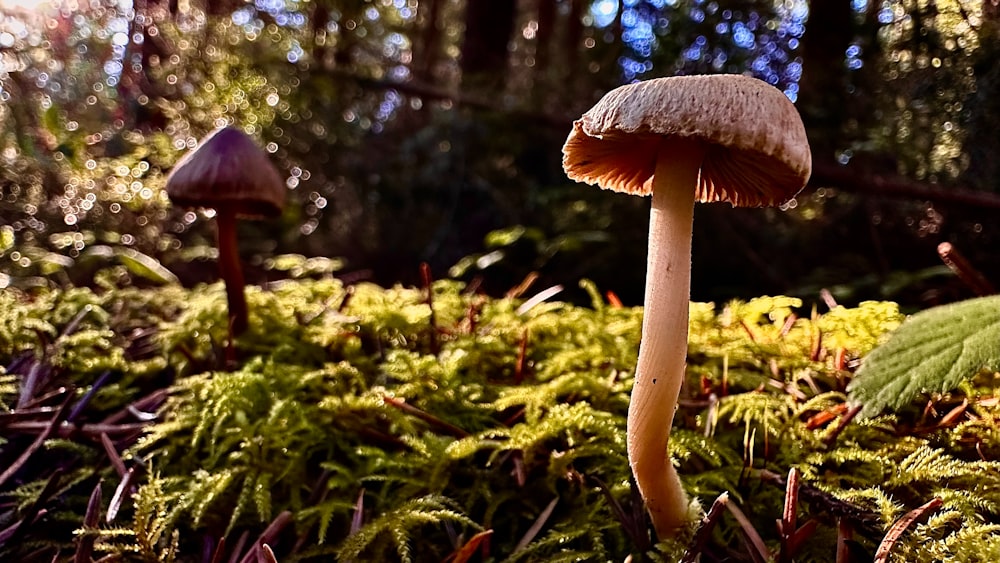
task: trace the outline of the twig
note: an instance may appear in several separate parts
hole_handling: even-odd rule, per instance
[[[955,273],[958,278],[978,296],[984,296],[996,293],[996,289],[983,274],[979,271],[949,242],[941,242],[937,248],[938,254],[944,264]]]
[[[530,271],[521,282],[507,291],[504,298],[511,299],[515,299],[521,297],[539,277],[539,273],[535,271]]]
[[[70,394],[64,401],[58,410],[49,422],[45,424],[41,431],[33,443],[0,475],[0,486],[17,473],[32,455],[41,448],[43,444],[52,434],[65,418],[71,405],[71,400],[72,396]]]
[[[221,536],[216,545],[210,561],[210,563],[222,563],[225,551],[226,540],[225,536]]]
[[[820,296],[826,306],[831,310],[835,309],[838,305],[835,298],[829,290],[823,287],[820,291]]]
[[[610,290],[606,291],[606,297],[608,301],[609,306],[614,309],[621,309],[624,307],[623,303],[616,293]]]
[[[434,426],[448,434],[457,438],[463,438],[469,436],[469,433],[463,429],[445,421],[423,410],[411,405],[400,399],[387,395],[383,395],[384,402],[404,412],[428,423]]]
[[[18,399],[17,408],[24,408],[30,404],[36,390],[47,374],[52,368],[44,362],[44,354],[42,358],[35,358],[25,377],[22,382],[22,386],[21,393]],[[60,338],[73,334],[78,328],[84,317],[93,310],[93,306],[88,304],[82,307],[64,328],[59,335]]]
[[[89,314],[93,309],[93,305],[88,304],[83,306],[64,328],[60,335],[60,337],[68,336],[74,333],[78,329],[80,324],[87,314]]]
[[[707,409],[704,416],[705,422],[705,426],[703,434],[706,438],[713,436],[715,432],[716,425],[718,421],[719,399],[718,395],[712,391],[708,396],[703,407]]]
[[[332,471],[328,469],[324,469],[311,488],[311,492],[309,497],[304,506],[315,506],[325,501],[331,489],[326,486],[332,475]],[[309,529],[300,529],[298,537],[290,552],[292,554],[298,553],[306,544],[309,541],[310,533]]]
[[[633,499],[640,504],[638,509],[629,514],[621,504],[612,494],[607,485],[600,479],[592,475],[588,475],[587,479],[594,483],[602,493],[617,519],[638,550],[644,552],[649,548],[649,537],[646,531],[647,527],[642,520],[645,514],[645,508],[641,498],[636,499],[637,494],[633,494]],[[636,489],[633,481],[632,489]]]
[[[466,563],[472,558],[476,551],[487,540],[493,535],[493,529],[488,529],[474,535],[464,544],[445,560],[446,563]],[[482,560],[487,560],[486,554],[483,554]]]
[[[42,378],[41,374],[44,364],[40,361],[34,361],[31,365],[22,381],[22,386],[20,395],[17,402],[16,408],[20,409],[26,407],[31,400],[37,387],[39,382]]]
[[[358,532],[362,528],[364,521],[364,503],[365,489],[361,488],[357,497],[354,509],[354,513],[352,516],[351,526],[349,530],[348,536],[352,536]]]
[[[834,369],[840,371],[845,370],[847,363],[847,350],[843,347],[838,347],[835,354],[834,365]]]
[[[0,545],[6,544],[17,532],[22,526],[26,526],[36,521],[47,513],[46,509],[41,509],[36,514],[30,523],[24,517],[20,520],[0,531]]]
[[[125,497],[125,492],[129,490],[134,473],[134,468],[130,468],[124,475],[118,485],[109,504],[106,516],[106,520],[109,524],[115,519]]]
[[[62,477],[64,473],[63,469],[57,467],[46,483],[42,490],[28,508],[24,510],[22,520],[10,536],[8,541],[12,544],[18,544],[22,537],[26,532],[28,526],[36,520],[36,518],[44,512],[42,505],[47,502],[56,493]]]
[[[78,433],[92,437],[96,437],[103,433],[111,435],[125,434],[144,430],[150,423],[112,424],[96,423],[92,424],[75,425],[71,424],[61,425],[54,429],[60,437],[67,437]],[[39,432],[48,438],[50,436],[45,434],[49,429],[51,422],[34,421],[15,422],[7,426],[8,431],[18,431],[30,434]]]
[[[238,563],[240,560],[240,554],[242,553],[244,545],[245,545],[249,538],[249,531],[245,530],[239,537],[235,546],[230,556],[229,563]],[[220,542],[224,540],[224,537]]]
[[[532,525],[525,533],[516,545],[512,553],[515,554],[523,549],[534,539],[544,526],[558,503],[559,497],[557,496],[550,501],[548,505],[541,512]]]
[[[255,542],[253,546],[240,562],[243,563],[252,563],[256,557],[261,545],[274,543],[278,536],[285,527],[292,522],[293,518],[292,512],[287,510],[280,513],[262,533]]]
[[[18,374],[25,365],[34,360],[34,352],[28,351],[18,355],[11,360],[11,363],[6,366],[5,372],[9,374]]]
[[[11,423],[28,420],[40,420],[47,421],[59,407],[45,406],[28,409],[20,409],[7,412],[0,412],[0,428],[4,428]]]
[[[682,557],[679,563],[695,563],[704,549],[717,522],[726,508],[729,500],[728,492],[723,492],[715,500],[706,514],[702,519],[700,526],[696,532],[691,544]]]
[[[514,374],[514,382],[519,385],[523,380],[525,372],[527,353],[527,348],[529,337],[529,329],[525,328],[522,333],[518,351]]]
[[[838,403],[809,417],[806,422],[806,429],[813,430],[825,425],[838,416],[843,414],[848,410],[847,403]]]
[[[87,392],[80,399],[72,409],[65,421],[73,423],[82,413],[98,390],[104,386],[111,376],[111,370],[106,370],[101,374]]]
[[[849,520],[845,518],[839,518],[838,523],[837,548],[836,551],[836,563],[850,563],[852,559],[849,542],[853,536],[853,529]]]
[[[877,514],[842,500],[807,484],[799,484],[799,498],[804,501],[825,511],[836,517],[845,518],[864,530],[866,534],[874,537],[880,535],[882,527],[881,519]],[[764,482],[785,489],[787,481],[784,476],[766,469],[757,470],[757,476]]]
[[[74,558],[74,563],[90,563],[92,559],[93,548],[97,535],[97,529],[99,521],[102,498],[102,491],[101,482],[98,481],[90,497],[84,518],[83,525],[83,533],[79,534],[77,538],[78,543]]]
[[[787,550],[787,542],[791,537],[797,527],[797,507],[799,483],[799,473],[796,467],[792,467],[789,471],[786,481],[786,486],[782,518],[779,522],[779,531],[781,535],[783,549],[782,550],[783,555]]]
[[[271,547],[268,544],[264,543],[259,546],[258,553],[258,563],[278,563],[275,555]]]
[[[740,324],[746,334],[752,343],[758,343],[759,338],[755,331],[746,321],[741,319]]]
[[[36,408],[47,403],[53,399],[62,395],[64,395],[72,389],[64,386],[61,386],[31,399],[25,407],[28,408]],[[51,370],[51,367],[47,368]]]
[[[514,411],[507,417],[500,422],[507,427],[511,427],[515,424],[519,422],[524,416],[526,410],[523,406],[518,408]]]
[[[940,507],[943,503],[942,499],[936,497],[917,508],[910,511],[894,523],[885,536],[879,546],[876,552],[874,563],[883,563],[887,562],[892,549],[906,530],[916,521],[924,516]]]
[[[516,310],[516,314],[521,315],[525,314],[531,309],[550,298],[563,291],[564,287],[561,285],[554,285],[540,292],[522,303]]]
[[[779,333],[779,338],[783,338],[787,336],[790,331],[793,327],[798,318],[793,312],[787,316]]]
[[[805,543],[815,532],[819,525],[819,521],[815,519],[809,519],[792,533],[788,542],[788,553],[789,561],[794,561],[794,558]]]
[[[740,525],[742,531],[747,544],[751,549],[750,554],[756,562],[763,563],[771,560],[771,554],[763,539],[743,512],[734,503],[726,503],[725,506],[735,518]]]
[[[836,426],[827,436],[823,438],[823,443],[828,446],[829,446],[836,442],[839,436],[855,417],[859,414],[862,409],[862,405],[856,405],[852,407],[841,417]]]
[[[100,440],[105,451],[108,456],[111,463],[120,477],[126,477],[127,469],[119,453],[106,432],[100,434]]]
[[[440,345],[438,337],[438,331],[433,300],[433,281],[431,269],[428,263],[422,262],[420,266],[420,271],[423,285],[426,292],[425,303],[430,310],[429,323],[430,324],[429,343],[431,353],[436,356],[440,353]]]
[[[936,429],[947,427],[957,424],[958,420],[964,415],[965,415],[968,407],[968,400],[966,397],[961,403],[953,408],[941,418],[939,422],[933,427]]]
[[[326,485],[332,475],[332,471],[328,469],[324,469],[312,487],[312,491],[307,501],[305,506],[314,506],[324,501],[325,500],[330,489]]]
[[[515,480],[519,487],[523,487],[526,483],[527,479],[527,474],[524,464],[524,455],[521,449],[511,451],[510,458],[514,467],[513,472]]]
[[[101,423],[108,424],[115,424],[120,422],[130,416],[135,416],[133,411],[146,412],[155,411],[169,397],[169,389],[161,388],[141,398],[134,401],[129,405],[104,419]]]
[[[812,342],[809,359],[812,361],[820,361],[824,354],[823,353],[825,349],[822,347],[823,335],[822,331],[818,331],[816,338]]]

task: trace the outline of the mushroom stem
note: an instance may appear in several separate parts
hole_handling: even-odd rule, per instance
[[[628,414],[627,446],[630,464],[639,489],[660,539],[672,537],[688,522],[688,501],[668,452],[669,433],[684,375],[687,347],[693,210],[700,169],[705,150],[701,143],[689,140],[665,139],[660,147],[653,183],[643,322],[635,379]]]
[[[217,211],[217,241],[219,257],[220,274],[225,284],[228,304],[230,337],[240,336],[247,328],[248,324],[248,314],[244,291],[245,283],[241,267],[237,244],[236,227],[236,217],[234,211],[222,209]]]

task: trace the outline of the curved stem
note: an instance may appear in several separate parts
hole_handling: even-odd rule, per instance
[[[229,325],[232,337],[240,335],[248,328],[248,315],[244,292],[245,283],[241,267],[237,244],[236,229],[236,218],[233,212],[226,210],[217,210],[217,242],[219,254],[220,274],[225,284],[229,311]]]
[[[655,173],[650,222],[643,324],[635,380],[628,413],[628,455],[634,476],[660,539],[672,537],[687,523],[688,501],[668,454],[669,433],[684,375],[687,346],[690,287],[691,245],[694,199],[704,148],[696,142],[666,139],[661,147]]]

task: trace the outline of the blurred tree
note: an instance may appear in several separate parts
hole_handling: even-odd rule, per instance
[[[465,13],[465,34],[461,51],[460,66],[464,89],[483,92],[503,91],[505,82],[508,57],[507,46],[512,34],[517,5],[516,0],[495,0],[488,2],[467,2]]]
[[[588,276],[627,299],[639,296],[646,202],[574,186],[561,174],[559,149],[573,120],[609,89],[623,82],[679,73],[746,72],[768,81],[797,101],[808,126],[818,167],[813,188],[780,211],[735,210],[707,205],[696,224],[695,296],[702,299],[770,292],[815,292],[817,286],[839,284],[845,298],[877,296],[892,272],[934,266],[933,246],[950,239],[991,274],[1000,277],[1000,266],[987,259],[996,231],[984,212],[997,188],[998,71],[998,10],[993,0],[772,1],[616,0],[323,0],[274,2],[138,0],[129,8],[111,0],[64,0],[54,8],[2,13],[0,26],[0,233],[15,244],[0,246],[0,267],[14,283],[86,282],[109,248],[123,245],[157,257],[194,282],[215,271],[199,266],[210,224],[197,213],[169,208],[159,189],[173,162],[218,124],[236,123],[256,137],[285,172],[293,204],[279,223],[246,227],[248,259],[274,251],[345,257],[355,276],[373,275],[378,281],[415,280],[418,261],[428,260],[439,273],[466,255],[480,253],[487,232],[517,224],[533,228],[531,242],[483,272],[502,291],[536,267],[548,284]],[[878,196],[892,190],[905,206]],[[909,299],[928,298],[917,283]]]
[[[845,148],[844,125],[848,121],[851,107],[843,102],[847,96],[850,79],[845,55],[856,37],[857,29],[851,4],[842,0],[814,0],[810,5],[810,20],[824,22],[824,25],[810,26],[801,43],[801,54],[803,70],[798,99],[804,121],[809,125],[809,137],[814,158],[831,161],[836,150]]]
[[[997,157],[1000,152],[1000,139],[996,134],[996,126],[1000,121],[1000,67],[997,63],[1000,58],[1000,3],[996,0],[986,0],[982,5],[982,15],[978,25],[978,52],[973,62],[972,71],[975,81],[966,103],[964,112],[969,118],[962,151],[968,158],[968,165],[961,175],[962,183],[971,187],[995,192],[1000,191],[1000,161]]]

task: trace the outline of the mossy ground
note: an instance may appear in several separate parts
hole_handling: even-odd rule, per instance
[[[266,542],[279,561],[622,561],[625,557],[676,560],[692,545],[690,536],[655,546],[629,478],[625,449],[625,421],[642,311],[610,304],[590,284],[591,307],[479,296],[457,281],[440,280],[424,288],[351,286],[328,278],[278,281],[265,290],[249,288],[250,330],[228,351],[225,298],[222,286],[5,291],[0,294],[0,467],[0,560],[234,561]],[[793,298],[766,297],[721,305],[692,303],[688,374],[670,446],[685,486],[706,507],[725,490],[763,540],[771,556],[785,561],[833,561],[839,540],[855,560],[871,559],[891,523],[936,496],[943,504],[911,525],[891,548],[892,561],[1000,561],[1000,410],[991,373],[949,395],[927,396],[896,413],[853,421],[844,390],[860,359],[903,319],[892,302],[819,312]],[[744,530],[730,514],[724,514],[699,550],[703,560],[754,560]],[[813,520],[794,552],[777,531],[785,492],[778,478],[794,466],[802,476],[797,522]]]

